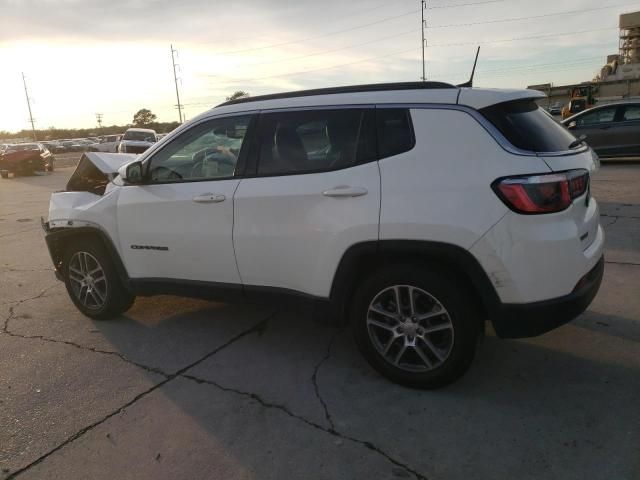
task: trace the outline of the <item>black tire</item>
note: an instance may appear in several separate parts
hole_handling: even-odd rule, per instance
[[[52,157],[49,161],[49,166],[48,164],[47,171],[49,172],[53,172],[54,170],[54,165],[55,159],[53,158]]]
[[[113,265],[111,258],[96,238],[81,238],[73,241],[66,249],[63,262],[63,276],[68,293],[75,306],[85,315],[93,319],[102,320],[110,319],[119,316],[130,308],[135,300],[135,296],[128,292],[124,287]],[[93,291],[87,286],[83,289],[79,287],[77,271],[79,257],[85,257],[85,264],[89,270],[98,266],[103,274],[94,274],[91,283]],[[97,280],[103,276],[105,280]],[[76,280],[72,280],[72,275]]]
[[[470,295],[454,278],[440,270],[431,269],[427,266],[394,265],[377,270],[362,282],[356,291],[350,312],[350,322],[356,343],[369,364],[381,374],[393,382],[412,388],[429,389],[445,386],[460,378],[470,367],[482,328],[482,324]],[[426,313],[421,316],[433,315],[426,310],[444,313],[427,320],[411,320],[410,314],[397,314],[394,299],[398,298],[392,286],[400,286],[400,303],[410,309],[408,302],[410,286],[414,296],[414,306],[420,301]],[[379,314],[379,306],[384,306],[384,311],[405,319],[398,321]],[[394,357],[402,350],[400,359],[396,365],[393,358],[385,358],[381,350],[387,347],[389,357]],[[385,324],[384,328],[368,324],[372,319]],[[447,328],[429,334],[425,329],[443,328]],[[385,334],[390,342],[379,340]],[[376,311],[369,312],[370,305],[376,307]],[[427,346],[427,340],[431,346],[444,347],[434,349]],[[403,348],[406,342],[416,342],[411,345]]]
[[[4,179],[8,179],[9,177],[9,171],[7,170],[1,170],[0,173],[0,177]]]

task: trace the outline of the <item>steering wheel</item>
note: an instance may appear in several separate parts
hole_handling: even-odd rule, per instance
[[[166,179],[173,180],[178,180],[183,179],[183,176],[177,172],[167,167],[159,166],[152,170],[152,178],[155,180],[162,180]],[[169,172],[165,177],[164,172]]]
[[[230,158],[227,154],[217,149],[208,149],[202,150],[193,154],[192,159],[194,163],[191,169],[190,177],[202,177],[202,170],[205,160],[215,162],[219,165],[224,165],[229,167],[233,170],[236,164],[236,158]],[[235,153],[230,149],[231,154]]]

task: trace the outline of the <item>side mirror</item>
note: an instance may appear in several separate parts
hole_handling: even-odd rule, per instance
[[[142,170],[142,162],[138,161],[134,161],[120,167],[118,170],[118,174],[125,183],[130,184],[138,184],[142,183],[143,177]]]
[[[571,121],[567,126],[568,129],[570,130],[575,129],[577,125],[576,121]]]

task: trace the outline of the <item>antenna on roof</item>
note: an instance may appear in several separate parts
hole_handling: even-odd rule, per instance
[[[473,67],[470,78],[467,82],[457,85],[457,87],[473,87],[473,81],[477,62],[480,50],[480,46],[478,46],[474,62]]]

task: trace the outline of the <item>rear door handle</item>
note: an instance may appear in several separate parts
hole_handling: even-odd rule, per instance
[[[356,197],[365,195],[369,192],[366,188],[360,187],[342,186],[338,186],[328,190],[322,192],[323,195],[329,197]]]
[[[193,201],[197,203],[220,203],[226,199],[225,195],[221,194],[208,193],[204,193],[193,198]]]

